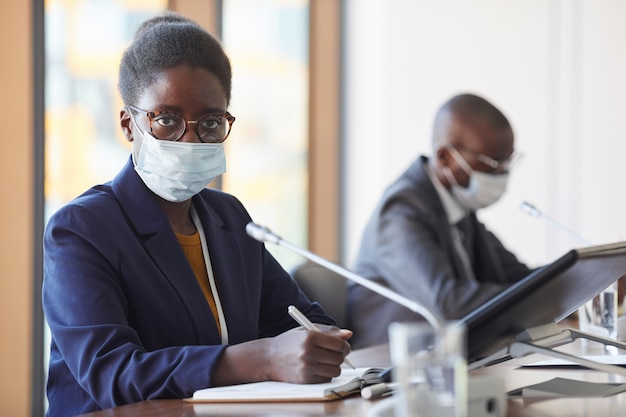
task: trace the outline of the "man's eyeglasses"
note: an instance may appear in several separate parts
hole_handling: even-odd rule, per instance
[[[194,124],[194,128],[196,133],[202,142],[207,143],[220,143],[226,140],[229,134],[235,119],[229,112],[207,114],[195,120],[187,120],[183,117],[179,115],[162,111],[151,112],[129,105],[128,108],[137,112],[145,114],[149,120],[150,130],[153,136],[159,140],[176,141],[180,139],[185,133],[189,124]]]
[[[479,152],[473,150],[461,145],[448,145],[456,149],[461,149],[471,154],[479,161],[488,166],[494,171],[503,172],[507,172],[518,162],[522,155],[518,152],[514,152],[506,158],[498,160],[492,158]]]

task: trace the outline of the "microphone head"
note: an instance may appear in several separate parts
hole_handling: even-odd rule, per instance
[[[246,226],[246,231],[249,236],[260,242],[268,242],[278,244],[281,239],[278,235],[274,234],[270,229],[264,226],[259,225],[253,222],[249,222]]]
[[[529,203],[525,201],[524,200],[521,204],[520,208],[526,213],[532,216],[536,217],[540,217],[542,214],[536,207]]]

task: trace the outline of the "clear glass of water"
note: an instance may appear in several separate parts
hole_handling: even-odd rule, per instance
[[[427,323],[413,322],[411,323],[392,323],[389,328],[391,360],[394,366],[394,380],[399,383],[398,398],[396,405],[396,417],[467,417],[467,388],[468,379],[466,359],[466,337],[465,328],[460,322],[449,322],[440,329],[435,329]]]
[[[590,300],[580,307],[578,312],[579,320],[579,327],[581,331],[617,340],[618,297],[617,290],[617,285],[613,284],[605,290]]]

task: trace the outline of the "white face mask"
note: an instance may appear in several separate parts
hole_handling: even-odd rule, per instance
[[[447,166],[443,172],[451,185],[451,191],[458,201],[466,210],[473,211],[489,206],[499,200],[506,190],[510,173],[491,174],[473,170],[469,165],[454,147],[449,147],[453,156],[469,177],[469,183],[467,187],[463,187],[459,185],[451,170]]]
[[[139,152],[136,152],[135,142],[132,142],[132,156],[136,171],[149,189],[162,198],[171,202],[180,202],[189,199],[204,189],[212,180],[226,171],[225,157],[223,143],[195,143],[168,141],[155,139],[152,135],[137,128],[143,138]],[[137,126],[133,118],[133,123]]]

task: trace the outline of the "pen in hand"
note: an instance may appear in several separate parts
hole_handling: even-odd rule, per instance
[[[307,330],[319,332],[320,330],[301,312],[294,306],[290,305],[288,308],[288,312],[291,317],[299,324]],[[353,369],[356,369],[352,363],[346,358],[344,358],[344,362]]]

